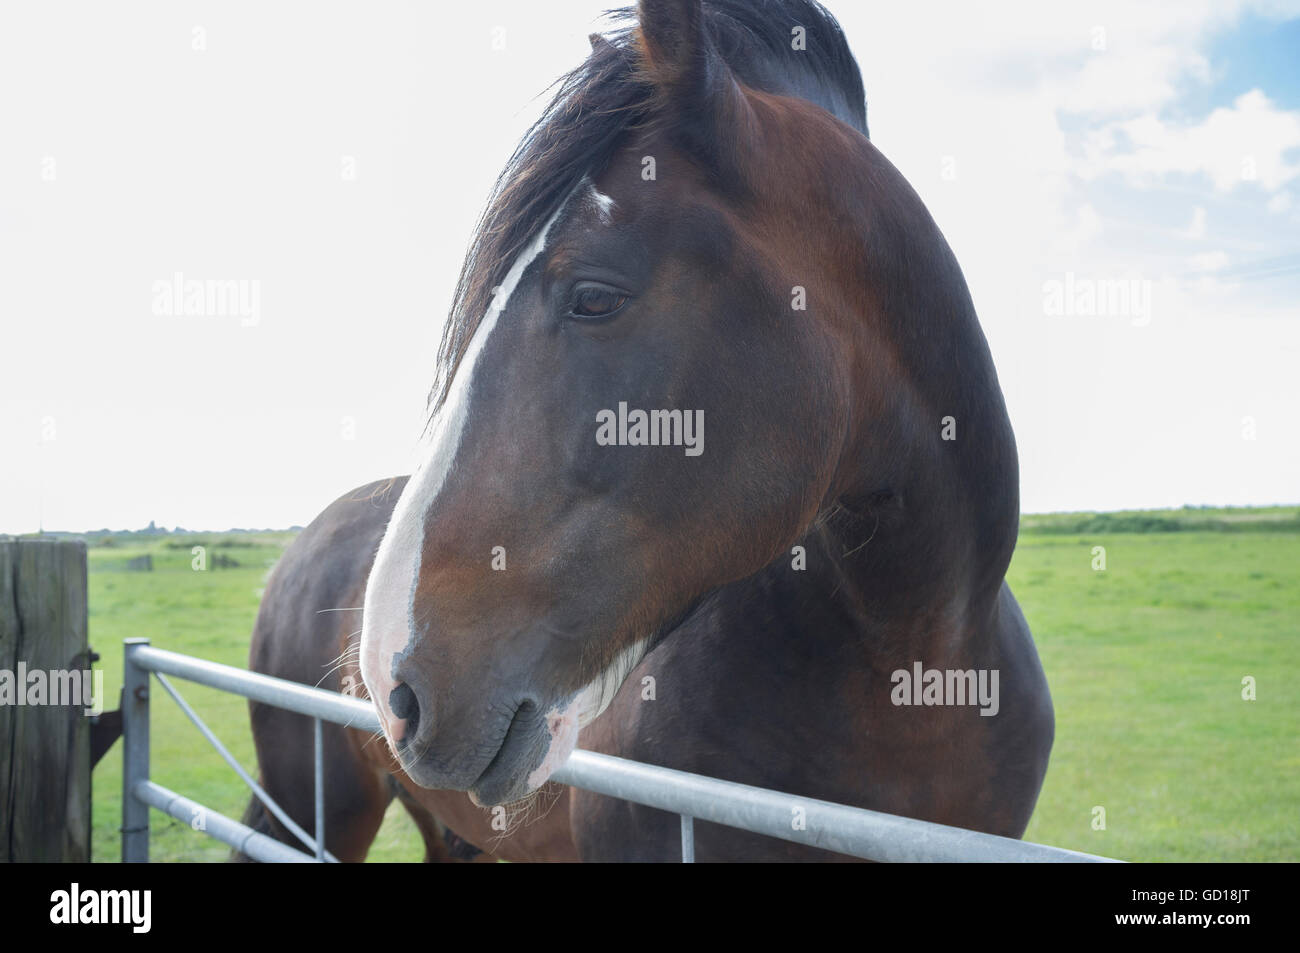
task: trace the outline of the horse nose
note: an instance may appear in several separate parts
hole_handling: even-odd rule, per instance
[[[408,739],[417,735],[420,717],[420,705],[415,691],[405,682],[399,682],[389,695],[388,705],[395,718],[404,722],[404,728],[401,737],[396,740],[399,745],[405,744]]]

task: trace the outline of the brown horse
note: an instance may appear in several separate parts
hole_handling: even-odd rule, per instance
[[[575,747],[847,804],[1010,836],[1023,834],[1045,773],[1054,731],[1050,696],[1029,631],[1003,578],[1015,543],[1019,509],[1016,447],[989,352],[958,264],[917,195],[868,139],[861,77],[835,20],[810,0],[643,0],[624,28],[599,38],[505,169],[467,257],[444,337],[426,456],[408,482],[362,489],[333,505],[291,546],[267,590],[253,643],[253,668],[314,684],[340,653],[345,667],[322,683],[337,688],[359,671],[384,725],[385,744],[340,729],[331,733],[328,846],[345,860],[362,857],[394,793],[413,810],[433,859],[464,843],[510,858],[672,860],[680,856],[675,816],[546,782]],[[263,778],[302,823],[311,816],[307,719],[252,707]],[[834,859],[831,854],[708,824],[697,825],[698,859]]]

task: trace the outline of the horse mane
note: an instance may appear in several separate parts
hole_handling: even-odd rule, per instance
[[[541,116],[526,133],[497,180],[466,254],[440,344],[435,382],[429,400],[431,418],[443,405],[458,367],[490,303],[492,290],[533,235],[585,176],[603,170],[628,132],[648,127],[655,120],[655,91],[643,75],[635,37],[636,9],[626,8],[606,13],[616,28],[600,37],[593,35],[593,50],[585,62],[555,82],[556,92]],[[704,20],[712,45],[741,83],[763,91],[799,97],[822,107],[867,136],[865,96],[860,72],[838,21],[815,0],[704,0]],[[806,29],[806,50],[792,48],[792,31],[797,25]]]

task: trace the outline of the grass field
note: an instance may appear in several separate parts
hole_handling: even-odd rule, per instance
[[[1009,580],[1033,629],[1057,708],[1056,742],[1045,785],[1027,839],[1137,861],[1300,860],[1300,638],[1300,507],[1263,509],[1191,509],[1143,513],[1026,515]],[[125,537],[90,549],[90,638],[102,657],[108,708],[117,706],[124,638],[147,635],[155,645],[243,667],[260,594],[267,573],[292,533]],[[157,781],[229,815],[239,816],[247,800],[246,789],[165,695],[157,690],[153,706],[152,773]],[[178,680],[180,691],[247,767],[255,766],[245,701]],[[121,751],[116,746],[94,771],[94,859],[116,861],[119,848]],[[156,860],[224,860],[225,847],[154,811],[151,857]],[[371,853],[371,860],[418,861],[423,853],[415,828],[395,804]],[[127,559],[148,552],[153,558],[154,572],[127,572]],[[193,571],[191,545],[207,546],[209,570]],[[1243,700],[1243,678],[1254,678],[1257,700]],[[1099,545],[1105,549],[1105,570],[1094,569]],[[216,569],[217,555],[239,564]],[[1103,808],[1105,830],[1096,827]]]
[[[102,656],[107,709],[117,707],[122,675],[122,640],[132,637],[149,637],[153,645],[243,668],[247,667],[249,640],[266,575],[293,536],[290,532],[258,534],[204,534],[143,542],[139,536],[114,546],[89,548],[89,626],[91,643]],[[248,801],[248,790],[160,688],[154,689],[151,707],[151,775],[156,781],[228,816],[240,817]],[[245,698],[175,679],[172,683],[229,749],[255,775],[256,765]],[[120,741],[96,767],[93,777],[93,860],[116,861],[120,852],[121,752]],[[151,860],[224,861],[229,854],[225,846],[154,810],[151,815]],[[413,824],[397,804],[393,804],[369,858],[378,861],[420,861],[423,857],[423,845]],[[147,553],[152,556],[153,572],[127,572],[127,560]],[[193,570],[192,545],[206,546],[208,570]],[[219,556],[240,565],[215,569]]]

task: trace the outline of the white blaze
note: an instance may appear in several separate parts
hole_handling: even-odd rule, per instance
[[[580,731],[605,711],[628,676],[644,657],[649,643],[649,639],[643,639],[622,650],[609,667],[568,700],[549,710],[545,716],[550,743],[542,763],[530,773],[527,782],[530,791],[539,788],[562,766],[576,747]]]
[[[563,203],[528,247],[523,250],[494,294],[493,300],[469,344],[430,435],[426,455],[402,492],[380,545],[366,589],[360,650],[361,672],[389,736],[393,738],[393,728],[404,726],[389,713],[387,695],[394,685],[389,668],[394,653],[404,650],[414,629],[414,601],[423,548],[425,516],[443,488],[454,465],[466,423],[478,361],[488,339],[527,267],[543,251],[549,230],[563,208]]]
[[[596,207],[602,224],[607,225],[612,224],[612,212],[615,206],[614,198],[601,192],[593,183],[588,180],[590,196]]]

